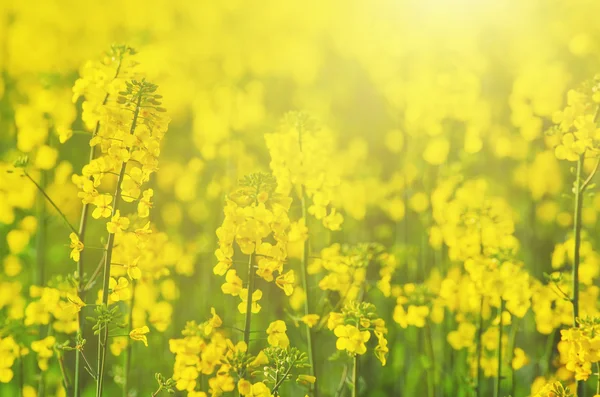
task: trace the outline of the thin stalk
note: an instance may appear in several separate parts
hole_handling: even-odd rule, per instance
[[[358,356],[356,353],[353,358],[353,375],[352,380],[353,384],[352,391],[352,397],[358,397]]]
[[[44,286],[46,277],[45,272],[46,229],[47,231],[46,208],[44,198],[59,212],[67,224],[69,224],[67,219],[54,202],[48,195],[45,190],[47,176],[45,171],[41,171],[39,185],[24,169],[24,174],[36,187],[42,194],[43,197],[37,196],[37,205],[39,213],[40,224],[37,231],[36,242],[36,264],[35,277],[37,285]],[[44,371],[40,371],[40,381],[38,385],[38,396],[44,397],[46,390]],[[44,331],[43,326],[39,325],[39,331],[40,337],[44,338]]]
[[[581,234],[582,212],[583,197],[582,180],[584,154],[581,154],[577,162],[577,167],[575,185],[574,231],[574,258],[572,272],[572,286],[573,294],[572,298],[573,310],[573,327],[578,327],[577,320],[579,316],[579,272],[580,256]],[[577,395],[580,397],[584,397],[584,382],[577,380],[576,385]]]
[[[435,360],[433,347],[433,343],[431,333],[431,327],[427,321],[425,328],[425,345],[426,353],[430,360],[430,367],[427,372],[427,379],[428,397],[435,397],[435,378],[434,380],[435,372]]]
[[[516,338],[519,326],[519,323],[515,320],[512,324],[511,330],[510,343],[510,350],[508,350],[509,354],[514,354],[516,343]],[[510,367],[511,377],[511,395],[515,396],[516,385],[515,374],[515,370],[511,363]]]
[[[309,233],[307,233],[307,237],[304,242],[302,259],[301,260],[301,270],[302,286],[305,293],[304,308],[304,315],[310,314],[310,297],[308,283],[308,264],[310,252],[310,248]],[[312,329],[306,324],[304,325],[307,343],[308,360],[310,375],[316,377],[316,372],[314,356],[314,345],[312,339]],[[301,187],[302,216],[308,231],[308,215],[306,199],[306,194],[303,187]],[[313,386],[313,396],[318,397],[318,378]]]
[[[57,353],[57,360],[59,364],[59,368],[60,370],[64,389],[65,387],[65,391],[69,391],[69,383],[70,385],[69,379],[67,373],[65,369],[64,360],[63,356],[58,352]]]
[[[42,194],[45,198],[52,206],[61,216],[65,223],[73,232],[77,234],[78,232],[71,224],[64,213],[60,209],[52,199],[48,195],[45,191],[43,187],[34,180],[30,175],[30,174],[23,170],[25,176],[31,181]],[[42,219],[46,217],[44,216]]]
[[[552,355],[554,347],[554,341],[556,337],[557,329],[554,329],[548,337],[546,345],[542,363],[543,363],[545,367],[543,372],[543,376],[548,377],[550,373],[552,359]]]
[[[596,394],[599,395],[600,395],[600,362],[596,362],[597,377]]]
[[[125,352],[124,378],[123,393],[123,397],[127,397],[128,393],[129,377],[130,368],[131,364],[132,348],[132,343],[128,343]],[[133,312],[135,301],[136,281],[134,279],[132,282],[132,295],[129,310],[128,326],[128,330],[127,335],[131,332],[132,328]]]
[[[304,314],[306,315],[310,314],[310,301],[308,285],[308,273],[307,268],[310,255],[310,235],[308,232],[308,224],[307,197],[303,184],[300,187],[300,198],[302,210],[302,216],[305,222],[305,226],[307,229],[307,237],[304,243],[303,250],[303,255],[301,261],[301,269],[302,285],[305,293],[304,308]],[[308,351],[308,363],[310,367],[310,375],[315,376],[317,372],[315,366],[314,353],[314,346],[312,340],[312,329],[305,323],[305,329]],[[298,141],[300,152],[303,152],[303,144],[304,122],[299,120],[296,126],[298,133]],[[313,396],[318,397],[318,380],[317,378],[313,388]]]
[[[481,394],[481,379],[480,375],[481,369],[481,361],[482,345],[483,323],[483,314],[484,298],[482,294],[480,302],[479,321],[478,326],[476,352],[477,356],[476,358],[477,362],[476,371],[476,396],[479,397]]]
[[[502,316],[504,309],[505,301],[500,297],[499,322],[498,329],[497,354],[497,375],[495,379],[494,397],[500,397],[501,384],[502,374],[502,348],[503,326],[503,321]]]
[[[84,287],[84,260],[85,248],[80,254],[77,264],[78,286],[77,290],[78,296],[84,302],[86,290]],[[87,222],[89,215],[89,203],[83,203],[80,219],[79,229],[77,233],[79,240],[85,245],[85,238],[87,226]],[[79,397],[80,393],[81,356],[82,352],[78,349],[76,352],[74,386],[73,397]],[[78,332],[82,334],[83,338],[84,321],[84,317],[80,310],[78,314]],[[88,165],[95,159],[95,146],[91,146],[90,148]],[[121,67],[122,57],[119,57],[119,59],[113,80],[117,78],[120,72]],[[102,124],[98,121],[94,129],[93,136],[97,135]],[[104,106],[107,102],[109,97],[109,93],[106,93],[102,103]]]
[[[96,393],[96,397],[101,397],[103,390],[104,375],[108,337],[108,324],[104,329],[100,330],[98,337],[98,377]],[[109,233],[104,265],[103,290],[102,304],[108,308],[110,272],[110,264],[112,261],[112,256],[115,239],[115,233]],[[116,189],[114,197],[114,204],[111,217],[114,217],[118,209],[121,193],[121,185],[125,172],[127,163],[123,163],[118,177],[116,183]],[[142,101],[143,93],[139,91],[136,105],[130,130],[130,134],[133,134],[137,125],[141,101]]]
[[[19,347],[19,396],[24,397],[24,385],[25,373],[23,356],[20,354],[21,347]]]
[[[252,305],[253,302],[252,297],[254,290],[254,277],[255,273],[254,266],[254,254],[249,254],[248,271],[247,302],[245,318],[244,335],[244,341],[249,349],[251,329]],[[245,367],[243,371],[245,376],[246,369]]]
[[[344,391],[344,387],[347,381],[348,373],[348,364],[345,364],[343,370],[339,385],[338,386],[335,396],[337,397],[341,397]]]
[[[275,385],[270,393],[274,396],[279,396],[279,392],[278,391],[281,386],[286,379],[287,379],[290,372],[294,366],[296,362],[295,360],[289,364],[289,366],[286,371],[283,375],[281,379],[276,379],[276,381]]]

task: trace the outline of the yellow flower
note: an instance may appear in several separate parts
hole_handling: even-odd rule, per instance
[[[320,318],[320,316],[316,314],[307,314],[301,318],[301,321],[307,325],[311,328],[315,325],[316,325]]]
[[[375,355],[380,361],[383,367],[386,365],[386,356],[389,351],[389,349],[387,346],[387,340],[382,332],[374,331],[375,334],[378,339],[378,344],[375,349]]]
[[[84,244],[80,241],[78,236],[76,233],[72,232],[69,237],[71,241],[70,246],[71,249],[70,258],[77,262],[80,260],[80,253],[84,248]]]
[[[119,277],[118,281],[114,278],[111,277],[109,281],[110,299],[115,302],[123,300],[127,300],[131,297],[131,292],[129,288],[129,281],[123,277]]]
[[[234,296],[238,296],[242,290],[243,284],[242,279],[237,276],[236,270],[232,269],[227,271],[226,278],[226,283],[222,284],[221,289],[224,294],[228,294]]]
[[[329,330],[333,330],[338,326],[343,324],[344,322],[344,317],[342,313],[335,312],[331,312],[329,315],[328,321],[328,325],[327,325]]]
[[[31,349],[38,354],[38,365],[41,371],[46,371],[48,368],[48,361],[53,355],[53,347],[56,342],[55,336],[49,336],[41,340],[32,342]]]
[[[255,314],[260,312],[261,308],[260,304],[256,303],[262,298],[262,291],[258,289],[253,292],[252,297],[251,311]],[[247,310],[248,293],[248,289],[246,287],[240,291],[239,296],[242,301],[238,306],[238,309],[241,314],[246,314]]]
[[[435,138],[429,141],[423,153],[423,159],[430,164],[435,165],[439,165],[445,163],[449,153],[450,149],[450,143],[444,136],[439,138]]]
[[[25,249],[29,243],[30,238],[30,234],[26,231],[17,229],[13,229],[6,235],[6,239],[9,249],[10,253],[15,254],[21,253]]]
[[[106,218],[110,217],[112,212],[112,208],[111,204],[113,200],[112,196],[109,194],[103,194],[95,197],[93,204],[97,206],[92,213],[92,217],[96,219],[102,218]]]
[[[342,225],[344,219],[342,215],[341,214],[337,212],[335,208],[333,208],[329,214],[323,218],[323,226],[330,230],[335,231],[337,231],[341,229],[341,223]]]
[[[47,145],[43,145],[38,148],[35,158],[35,166],[40,169],[45,170],[49,170],[54,167],[58,158],[58,150]]]
[[[146,334],[149,333],[149,329],[146,325],[142,327],[138,328],[132,330],[129,334],[130,338],[134,340],[142,341],[147,348],[148,344]]]
[[[139,218],[145,218],[149,216],[149,211],[152,206],[152,198],[154,193],[153,189],[146,189],[142,194],[142,198],[138,201],[137,211]]]
[[[514,351],[514,356],[512,360],[512,366],[514,370],[517,370],[528,364],[529,360],[526,354],[523,349],[519,348],[515,348]]]
[[[369,331],[360,331],[358,327],[351,325],[340,325],[335,328],[334,333],[338,338],[336,345],[337,350],[345,350],[352,354],[362,354],[366,353],[366,347],[365,343],[369,340],[371,335]]]
[[[260,382],[253,384],[250,391],[247,395],[249,397],[272,397],[272,395],[268,386],[261,382]]]
[[[276,281],[276,285],[283,290],[286,296],[291,296],[294,289],[295,275],[293,270],[288,271],[288,272],[277,277]]]
[[[316,377],[314,376],[304,374],[300,374],[297,378],[297,382],[303,384],[314,384],[316,381]]]
[[[125,230],[129,227],[130,221],[127,217],[120,217],[120,210],[116,210],[115,215],[111,219],[111,221],[107,223],[107,229],[109,233],[115,234]]]
[[[137,280],[141,278],[141,271],[138,266],[138,263],[141,257],[137,257],[127,264],[125,264],[126,270],[127,268],[127,273],[130,278],[134,280]]]
[[[251,382],[248,381],[244,379],[240,379],[238,382],[238,390],[240,395],[244,396],[248,395],[251,391],[252,386]]]
[[[205,335],[210,335],[215,328],[219,328],[222,324],[222,319],[216,314],[216,310],[212,306],[211,309],[212,319],[208,320],[204,329]]]
[[[68,293],[67,296],[67,300],[68,302],[63,306],[63,310],[72,315],[76,314],[76,313],[80,312],[81,308],[87,305],[85,305],[85,304],[80,298],[77,294],[72,293]]]
[[[269,363],[268,357],[267,357],[265,353],[261,350],[249,365],[249,367],[256,367],[265,365]]]
[[[266,331],[268,338],[267,337],[268,343],[272,346],[278,346],[283,348],[287,348],[290,342],[288,336],[286,335],[287,327],[284,321],[280,320],[276,320],[270,324]]]

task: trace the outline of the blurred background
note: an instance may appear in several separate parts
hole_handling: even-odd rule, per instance
[[[450,177],[486,180],[488,194],[503,197],[512,208],[520,256],[532,277],[543,280],[543,273],[552,271],[551,256],[556,244],[565,241],[572,226],[571,169],[554,157],[555,138],[546,134],[554,112],[565,107],[567,91],[600,71],[600,2],[592,0],[490,0],[262,1],[109,0],[100,2],[59,0],[31,1],[4,0],[0,8],[0,172],[26,153],[51,197],[76,225],[82,206],[69,176],[87,163],[89,148],[80,115],[81,102],[72,102],[72,86],[85,62],[100,59],[114,42],[135,47],[140,67],[158,87],[172,121],[161,154],[159,170],[150,183],[155,190],[152,220],[166,237],[159,263],[170,270],[170,277],[157,284],[135,316],[153,323],[149,349],[137,345],[132,374],[137,395],[147,395],[155,389],[153,373],[172,374],[173,360],[167,340],[179,336],[187,320],[207,320],[214,305],[226,323],[240,322],[236,299],[220,296],[220,281],[213,274],[216,228],[222,223],[224,198],[244,174],[269,170],[270,157],[263,135],[277,131],[287,111],[306,111],[332,139],[331,166],[342,179],[332,201],[345,217],[342,231],[329,232],[316,223],[310,234],[314,253],[333,243],[379,242],[400,259],[394,283],[437,283],[449,261],[445,246],[430,240],[432,191]],[[0,318],[22,310],[29,297],[28,285],[44,283],[75,270],[68,258],[68,232],[31,184],[1,173],[0,178],[0,236],[8,236],[13,229],[25,230],[23,219],[43,213],[45,257],[36,256],[37,233],[33,230],[17,253],[5,237],[0,239],[4,267],[0,277]],[[388,323],[391,352],[386,367],[380,368],[374,357],[364,358],[363,373],[370,397],[424,395],[426,375],[431,366],[423,352],[425,339],[420,328],[402,328],[390,320],[396,301],[377,293],[372,299]],[[514,338],[531,359],[515,375],[514,396],[528,396],[535,378],[550,374],[546,344],[556,342],[556,332],[538,332],[532,311],[523,318]],[[435,395],[469,396],[463,352],[447,348],[446,333],[457,326],[450,317],[445,323],[431,326],[435,353],[444,356],[444,370],[458,368],[450,377],[439,371]],[[317,358],[328,377],[320,381],[324,394],[334,396],[342,368],[326,359],[333,353],[330,335],[320,338]],[[256,322],[264,326],[294,310],[277,289],[265,290],[264,313]],[[596,247],[600,201],[588,196],[582,217],[591,245]],[[60,395],[60,371],[53,367],[47,376],[48,395]],[[111,396],[118,392],[119,363],[115,360],[110,373],[116,379],[106,391]],[[0,396],[18,395],[14,382],[0,385]],[[77,132],[62,145],[59,135],[64,129]],[[289,327],[293,339],[301,340],[303,330]],[[100,238],[104,226],[98,225],[89,232]],[[89,378],[86,396],[93,394],[94,384]],[[319,295],[317,275],[310,281]],[[36,363],[32,357],[28,370],[35,373]],[[301,395],[292,386],[288,395]],[[42,260],[43,272],[35,264]]]

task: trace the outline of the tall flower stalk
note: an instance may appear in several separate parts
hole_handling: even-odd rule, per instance
[[[306,113],[290,112],[284,118],[277,132],[264,135],[271,157],[270,166],[277,181],[277,189],[279,193],[287,195],[294,191],[301,207],[300,219],[296,222],[297,228],[302,230],[302,245],[300,255],[300,270],[301,284],[304,290],[303,315],[306,319],[315,308],[311,306],[310,288],[307,269],[309,265],[310,247],[309,215],[321,221],[324,227],[332,231],[340,230],[344,217],[331,205],[335,188],[339,186],[341,177],[334,170],[333,164],[336,147],[335,140],[329,131],[319,129]],[[318,372],[316,366],[314,333],[306,323],[304,329],[311,375],[316,377]],[[318,378],[313,389],[313,395],[318,397]]]
[[[156,91],[156,85],[147,82],[143,80],[140,82],[134,81],[128,84],[128,90],[122,98],[133,112],[129,134],[133,137],[137,127],[142,106],[149,102],[151,94]],[[109,327],[107,323],[99,330],[98,337],[98,360],[97,369],[98,377],[96,393],[97,397],[101,397],[103,392],[104,381],[106,362],[106,354],[108,347]],[[103,307],[108,308],[109,298],[110,270],[116,233],[109,233],[106,248],[106,252],[103,270],[102,299],[102,303]],[[111,218],[119,217],[119,207],[122,197],[123,183],[127,167],[127,162],[123,161],[118,174],[114,196],[114,206],[112,207]],[[131,147],[125,149],[127,152],[126,157],[131,156]]]
[[[501,296],[500,300],[499,315],[498,333],[497,348],[497,373],[495,379],[494,397],[500,397],[501,386],[502,374],[502,349],[503,327],[503,312],[505,303]]]
[[[114,66],[114,73],[110,81],[114,81],[118,79],[121,71],[122,62],[124,57],[132,52],[131,48],[123,46],[113,46],[109,54],[109,64],[107,66],[110,71]],[[77,262],[77,278],[78,282],[77,289],[77,293],[80,300],[84,302],[86,292],[85,287],[86,281],[84,277],[85,270],[84,267],[84,249],[79,253],[79,259]],[[90,202],[84,201],[82,207],[78,231],[77,234],[79,240],[85,247],[85,242],[86,232],[90,210]],[[80,381],[82,362],[82,353],[80,349],[76,349],[76,356],[74,374],[74,397],[79,397],[80,393]],[[84,324],[84,317],[80,310],[78,313],[78,333],[82,335]],[[90,146],[89,157],[88,163],[92,163],[96,156],[96,146]],[[99,134],[101,127],[101,121],[97,120],[92,134],[92,138]],[[107,89],[101,101],[100,107],[105,107],[109,99],[110,94]],[[93,182],[91,175],[88,179]]]
[[[308,279],[308,265],[310,254],[310,236],[308,224],[306,197],[303,186],[301,190],[302,219],[304,219],[306,230],[306,237],[303,243],[302,256],[300,263],[301,269],[301,273],[302,287],[304,291],[305,297],[303,305],[304,312],[304,316],[308,316],[310,313],[310,297]],[[316,377],[316,371],[314,356],[314,347],[312,329],[306,323],[304,326],[307,344],[309,370],[311,375]],[[315,383],[313,391],[313,396],[318,397],[318,384]]]

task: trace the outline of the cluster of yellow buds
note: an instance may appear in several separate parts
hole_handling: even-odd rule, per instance
[[[266,143],[271,156],[270,166],[277,181],[277,191],[288,196],[294,188],[298,189],[297,193],[302,200],[304,194],[311,200],[311,204],[308,208],[308,212],[323,223],[325,227],[331,230],[339,230],[343,221],[343,217],[332,204],[335,197],[335,190],[340,184],[342,170],[337,167],[333,160],[333,156],[336,150],[336,144],[332,133],[325,129],[318,128],[313,121],[305,113],[291,112],[284,117],[279,132],[265,135]]]
[[[369,266],[378,266],[382,278],[378,286],[385,293],[391,290],[390,280],[396,267],[396,258],[385,251],[382,245],[374,243],[367,243],[352,245],[343,245],[336,243],[323,249],[319,257],[312,260],[308,268],[308,274],[325,273],[319,283],[319,288],[325,291],[336,291],[345,302],[359,300],[362,292],[368,288],[367,281],[367,273]]]
[[[434,219],[437,223],[430,231],[432,240],[441,240],[448,246],[450,259],[460,261],[481,255],[489,257],[500,254],[507,256],[514,254],[518,247],[518,241],[514,235],[514,226],[513,211],[508,202],[503,198],[489,195],[488,183],[482,179],[470,180],[458,185],[458,181],[450,179],[448,182],[440,184],[432,194],[432,203]]]
[[[600,138],[600,129],[597,124],[599,115],[600,93],[600,76],[596,76],[593,80],[583,83],[579,89],[573,89],[568,91],[567,98],[567,106],[561,111],[554,112],[553,121],[556,125],[552,132],[556,132],[556,139],[555,154],[558,159],[570,161],[577,161],[588,152],[592,152],[596,157],[598,153]]]
[[[225,215],[223,222],[216,232],[219,240],[219,248],[214,252],[219,262],[213,269],[214,274],[225,276],[226,281],[222,286],[222,291],[226,294],[241,297],[240,312],[245,313],[247,300],[252,299],[252,311],[257,312],[261,309],[257,302],[262,298],[262,292],[259,288],[252,291],[252,297],[248,298],[248,289],[243,287],[242,280],[233,266],[234,241],[243,254],[251,256],[250,265],[257,276],[268,282],[275,282],[288,296],[292,294],[295,278],[293,270],[284,273],[284,264],[287,259],[287,235],[290,224],[288,213],[291,203],[291,198],[277,193],[275,179],[267,174],[259,173],[247,176],[240,183],[240,188],[226,198]],[[253,269],[256,262],[256,270]]]
[[[386,335],[387,331],[385,321],[376,314],[375,306],[369,303],[352,301],[345,304],[341,312],[330,312],[327,325],[329,330],[333,331],[337,339],[336,344],[336,348],[341,351],[345,351],[352,356],[365,354],[367,351],[366,343],[371,339],[372,332],[376,337],[378,342],[374,350],[375,355],[383,365],[385,365],[388,351]]]
[[[561,331],[561,340],[568,343],[566,368],[570,371],[575,373],[575,379],[580,380],[587,380],[592,373],[592,364],[600,362],[600,318],[596,317],[592,318],[579,318],[579,326]]]

